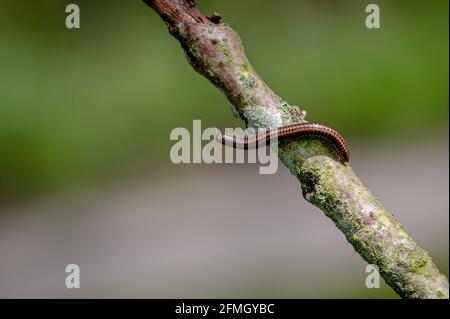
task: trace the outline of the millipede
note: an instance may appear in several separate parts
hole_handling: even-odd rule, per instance
[[[217,135],[217,139],[221,144],[241,149],[253,149],[268,145],[276,139],[279,140],[295,137],[302,139],[319,139],[331,148],[333,152],[337,155],[339,159],[345,162],[349,162],[350,156],[349,150],[345,141],[339,132],[332,128],[325,125],[314,123],[301,123],[297,124],[288,125],[267,131],[263,133],[243,137],[231,136],[225,135],[221,133]]]

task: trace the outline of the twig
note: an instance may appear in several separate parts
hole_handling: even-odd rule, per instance
[[[300,181],[304,198],[321,209],[345,235],[354,248],[368,263],[377,265],[385,281],[403,298],[449,298],[447,278],[439,272],[427,252],[418,246],[401,225],[363,185],[349,166],[335,160],[327,147],[317,140],[290,141],[280,142],[279,155],[281,160]],[[290,105],[274,93],[263,81],[250,64],[245,54],[238,34],[225,23],[218,14],[208,17],[203,16],[197,9],[193,0],[143,0],[158,13],[168,26],[170,33],[178,39],[185,52],[189,62],[195,70],[207,78],[224,93],[235,108],[236,113],[251,127],[271,129],[303,121],[303,113],[298,107]]]

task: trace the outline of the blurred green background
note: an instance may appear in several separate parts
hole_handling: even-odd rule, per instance
[[[64,23],[66,1],[43,0],[24,2],[2,0],[0,14],[0,88],[0,137],[2,178],[0,182],[0,195],[2,199],[56,190],[107,177],[128,174],[142,158],[148,168],[156,167],[166,162],[169,146],[168,135],[175,126],[192,127],[192,119],[202,119],[204,126],[233,127],[243,124],[232,117],[227,100],[187,64],[177,41],[169,36],[166,29],[155,13],[140,1],[77,1],[81,8],[82,24],[80,30],[67,30]],[[430,127],[448,127],[448,1],[380,1],[382,28],[378,30],[365,28],[365,3],[360,1],[237,1],[199,1],[198,5],[204,13],[219,12],[241,35],[249,58],[256,69],[272,88],[289,102],[306,108],[309,120],[337,126],[350,140],[387,139],[397,135],[425,134]]]
[[[141,1],[85,0],[72,1],[81,8],[81,29],[68,30],[65,26],[65,7],[70,1],[41,0],[25,1],[0,0],[0,213],[5,216],[13,214],[10,208],[47,198],[54,198],[95,185],[109,185],[113,182],[138,176],[151,180],[181,170],[169,161],[169,151],[173,143],[169,139],[170,131],[176,127],[192,128],[192,119],[201,119],[203,128],[213,126],[220,128],[242,126],[242,122],[233,118],[228,101],[218,90],[190,68],[177,41],[169,35],[160,18]],[[355,148],[361,147],[377,153],[377,146],[385,144],[402,145],[429,134],[448,141],[448,1],[376,1],[381,9],[381,29],[366,29],[364,22],[366,1],[226,0],[196,1],[204,15],[217,11],[241,36],[251,63],[272,89],[290,103],[307,109],[307,120],[328,124],[339,129]],[[439,257],[446,273],[448,252]],[[380,296],[393,296],[388,288]]]

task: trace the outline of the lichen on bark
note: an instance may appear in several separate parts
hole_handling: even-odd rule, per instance
[[[362,184],[348,165],[343,165],[321,155],[305,160],[301,167],[299,177],[305,199],[320,208],[336,225],[343,233],[354,248],[368,263],[378,265],[381,274],[388,284],[402,296],[410,298],[440,298],[448,295],[448,282],[445,276],[441,275],[426,251],[419,247],[407,233],[403,227]]]
[[[300,181],[302,193],[305,199],[322,210],[343,233],[348,241],[367,262],[378,266],[381,274],[388,284],[401,296],[407,298],[448,298],[448,279],[439,272],[426,251],[419,247],[402,226],[383,206],[360,181],[349,165],[338,161],[331,150],[319,140],[297,140],[291,139],[280,141],[278,154],[281,160]],[[145,0],[163,19],[169,25],[169,30],[180,42],[192,67],[208,79],[225,94],[230,102],[235,108],[234,113],[242,118],[248,127],[272,129],[285,125],[304,121],[304,112],[297,107],[284,101],[269,88],[259,76],[248,61],[238,34],[216,15],[210,18],[202,16],[192,0]]]
[[[224,23],[216,24],[180,23],[170,28],[170,32],[180,41],[189,62],[195,70],[207,78],[226,95],[230,102],[236,109],[236,113],[250,126],[254,127],[275,128],[286,123],[297,123],[302,114],[298,107],[289,105],[273,92],[262,80],[252,67],[246,56],[240,39],[236,32]]]

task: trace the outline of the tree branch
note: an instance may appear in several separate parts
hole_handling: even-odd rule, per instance
[[[354,248],[368,263],[377,265],[385,281],[403,298],[449,298],[447,278],[439,272],[427,252],[420,248],[406,232],[402,225],[393,217],[359,180],[349,165],[336,161],[329,149],[317,140],[290,140],[279,142],[279,156],[282,161],[299,180],[304,198],[321,209],[345,235]],[[277,96],[263,81],[250,64],[246,56],[238,34],[215,14],[211,17],[205,17],[197,9],[193,0],[143,0],[161,16],[168,26],[170,33],[178,39],[185,52],[189,62],[195,70],[207,78],[224,93],[235,108],[235,115],[239,115],[249,127],[273,129],[284,125],[303,122],[303,113],[298,107],[290,105]]]

